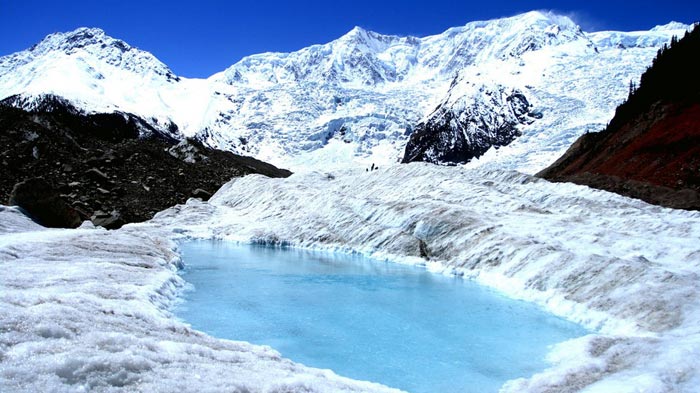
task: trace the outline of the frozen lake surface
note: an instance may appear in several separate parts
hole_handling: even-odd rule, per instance
[[[198,329],[214,336],[271,346],[290,359],[314,367],[331,369],[340,375],[378,382],[415,393],[443,391],[478,392],[496,392],[506,380],[529,376],[546,368],[545,356],[550,345],[587,334],[583,328],[556,317],[531,304],[510,299],[484,287],[463,279],[430,273],[421,268],[373,260],[356,255],[243,245],[213,241],[195,241],[182,244],[181,249],[186,266],[182,276],[195,287],[175,310],[176,315]]]

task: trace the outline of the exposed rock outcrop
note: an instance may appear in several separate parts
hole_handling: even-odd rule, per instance
[[[520,135],[519,125],[531,123],[538,115],[530,112],[531,106],[523,93],[515,89],[510,89],[500,86],[493,88],[485,86],[477,86],[467,81],[454,80],[450,94],[425,120],[418,124],[407,143],[402,161],[404,163],[423,161],[438,164],[462,164],[482,155],[492,147],[496,148],[507,145]]]

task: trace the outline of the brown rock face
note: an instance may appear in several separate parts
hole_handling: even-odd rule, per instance
[[[553,181],[572,182],[610,191],[641,199],[651,203],[669,207],[696,210],[700,209],[700,103],[691,103],[683,105],[659,103],[648,115],[627,123],[615,132],[590,133],[579,138],[562,157],[551,166],[537,175]]]

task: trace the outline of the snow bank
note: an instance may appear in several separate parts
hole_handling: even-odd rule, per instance
[[[0,262],[2,270],[0,301],[0,385],[3,391],[112,391],[123,387],[131,391],[246,391],[283,392],[389,391],[383,386],[341,378],[328,371],[314,370],[285,360],[270,348],[211,338],[175,320],[168,311],[183,283],[175,272],[179,261],[173,239],[210,238],[358,252],[403,263],[424,264],[433,271],[462,275],[503,291],[507,295],[536,302],[552,312],[595,329],[596,333],[556,345],[550,353],[551,368],[529,378],[510,381],[502,389],[507,392],[694,391],[700,384],[700,279],[700,213],[665,209],[613,194],[570,184],[554,184],[515,172],[441,167],[417,163],[378,170],[296,174],[285,180],[253,175],[232,180],[206,203],[194,199],[158,214],[153,220],[109,232],[95,229],[45,230],[30,222],[13,209],[0,209]]]

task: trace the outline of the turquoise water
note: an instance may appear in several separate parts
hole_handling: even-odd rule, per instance
[[[338,374],[357,379],[374,381],[412,392],[495,392],[507,380],[531,375],[546,368],[544,360],[549,345],[586,334],[583,328],[553,316],[530,304],[510,299],[467,280],[430,273],[420,268],[372,260],[361,256],[253,246],[211,241],[182,243],[181,248],[186,266],[182,275],[196,289],[185,294],[185,300],[175,311],[176,315],[198,329],[214,336],[272,346],[284,356],[309,366],[332,369]]]

